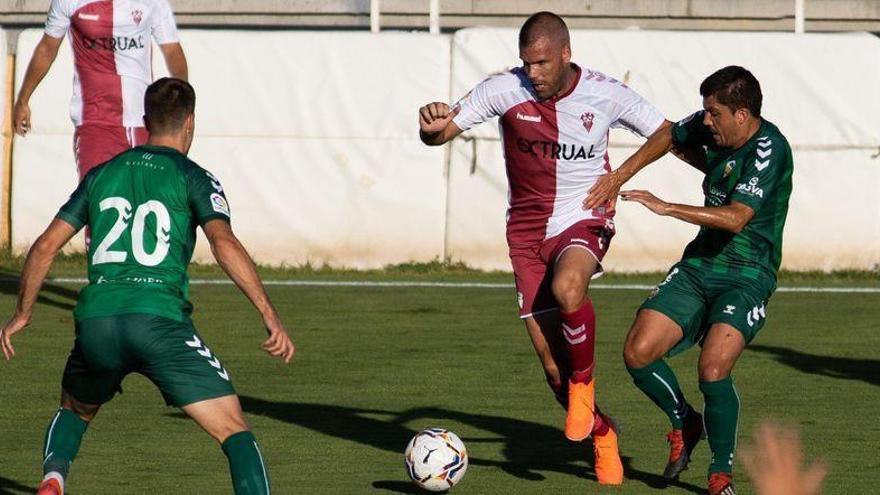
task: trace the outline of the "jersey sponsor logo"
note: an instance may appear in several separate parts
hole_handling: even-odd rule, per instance
[[[591,145],[588,150],[584,145],[579,145],[540,140],[530,140],[520,137],[517,141],[517,147],[519,151],[530,154],[533,156],[547,159],[582,160],[596,157],[594,150],[595,145]]]
[[[589,134],[593,126],[594,120],[594,114],[591,112],[584,112],[580,117],[583,126]]]
[[[90,21],[98,21],[101,17],[97,14],[91,14],[79,13],[78,16],[79,19]]]
[[[535,116],[524,114],[517,112],[516,115],[517,120],[521,120],[530,122],[539,123],[542,121],[542,117],[539,115]]]
[[[217,193],[212,193],[210,197],[212,207],[214,211],[225,215],[230,216],[228,204],[225,198],[221,195]]]
[[[83,37],[83,44],[86,49],[103,50],[115,52],[120,51],[126,51],[136,49],[144,49],[146,45],[143,40],[143,36],[140,35],[135,38],[125,36],[109,37],[99,37],[95,38],[89,37]]]
[[[143,18],[143,11],[139,10],[133,10],[131,13],[133,21],[134,21],[136,25],[140,24]]]
[[[727,194],[725,191],[718,189],[713,185],[709,187],[707,198],[711,206],[718,206],[722,205],[727,198]]]
[[[748,183],[743,183],[736,186],[736,191],[758,197],[763,198],[763,192],[762,188],[758,187],[759,177],[752,177]]]

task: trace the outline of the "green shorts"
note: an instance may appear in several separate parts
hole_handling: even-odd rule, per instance
[[[76,338],[65,368],[62,383],[64,389],[80,402],[91,404],[102,404],[111,400],[116,393],[122,391],[121,383],[125,376],[133,372],[140,373],[152,381],[159,389],[167,404],[180,407],[203,400],[235,394],[228,372],[198,334],[191,322],[180,322],[163,317],[146,314],[127,314],[86,319],[76,323]]]
[[[683,330],[683,338],[666,355],[671,357],[701,342],[709,328],[716,323],[727,323],[741,332],[747,344],[755,337],[766,321],[767,303],[776,286],[774,278],[764,274],[751,278],[733,273],[719,273],[680,262],[672,267],[665,280],[660,283],[639,309],[651,309],[662,313],[677,323]]]

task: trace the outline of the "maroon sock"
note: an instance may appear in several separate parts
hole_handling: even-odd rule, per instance
[[[560,312],[563,319],[562,330],[566,343],[573,372],[571,378],[575,382],[589,383],[592,378],[592,371],[594,360],[595,334],[595,312],[591,301],[588,297],[584,304],[574,312]]]
[[[607,433],[611,426],[599,409],[597,405],[594,416],[594,426],[592,432],[592,436],[603,436]]]

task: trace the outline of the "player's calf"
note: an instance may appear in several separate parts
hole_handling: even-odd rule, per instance
[[[222,450],[228,459],[235,495],[270,495],[270,484],[264,459],[254,436],[250,431],[242,431],[228,437],[222,444]]]
[[[44,478],[38,493],[49,495],[55,493],[59,495],[63,494],[64,481],[68,475],[70,466],[77,454],[80,447],[82,438],[89,424],[68,408],[61,407],[55,414],[49,424],[44,441],[43,456],[43,470]]]

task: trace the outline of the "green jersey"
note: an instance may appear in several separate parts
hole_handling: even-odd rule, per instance
[[[140,146],[119,154],[108,162],[90,171],[56,216],[78,229],[87,224],[92,232],[88,252],[88,285],[81,291],[74,315],[77,322],[89,318],[136,313],[152,314],[180,321],[188,320],[193,308],[188,299],[188,279],[187,270],[196,242],[196,227],[215,219],[229,221],[229,208],[222,186],[214,176],[174,149],[154,146]]]
[[[757,132],[739,149],[727,149],[717,147],[708,128],[703,123],[703,110],[677,123],[672,130],[674,144],[683,147],[702,147],[705,151],[705,161],[701,168],[706,175],[702,185],[706,207],[729,205],[733,201],[747,205],[754,211],[754,216],[738,234],[727,231],[702,227],[697,236],[685,249],[682,261],[717,272],[736,273],[752,278],[764,273],[774,278],[781,262],[782,235],[792,188],[793,159],[789,143],[774,124],[763,119]]]

